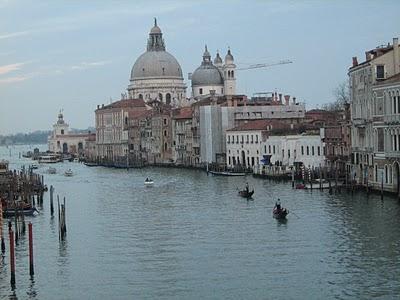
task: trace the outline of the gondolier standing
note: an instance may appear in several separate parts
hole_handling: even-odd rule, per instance
[[[245,188],[247,193],[249,193],[249,185],[247,181],[246,184]]]

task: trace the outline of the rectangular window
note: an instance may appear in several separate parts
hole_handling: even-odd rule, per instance
[[[229,165],[231,165],[231,157],[230,156],[228,157]]]
[[[384,150],[384,129],[382,128],[378,128],[377,130],[378,146],[378,150],[379,152],[383,152]]]
[[[304,146],[301,146],[301,154],[304,155]]]
[[[245,136],[241,135],[241,144],[245,143],[244,142],[244,137]]]
[[[290,149],[288,149],[288,158],[290,158]]]
[[[253,135],[251,135],[251,143],[253,143]]]
[[[267,146],[269,147],[269,154],[271,154],[271,145]]]
[[[383,79],[385,78],[385,74],[384,65],[377,65],[376,68],[376,79]]]
[[[251,159],[251,165],[254,166],[255,160],[253,156]]]
[[[275,154],[275,145],[273,145],[273,154]]]
[[[308,151],[306,152],[308,157],[309,153],[309,146],[307,146],[306,150]]]
[[[314,146],[312,146],[311,150],[312,148],[312,155],[314,156],[315,155],[314,150]]]
[[[256,140],[256,143],[258,143],[258,135],[255,136]]]
[[[400,96],[397,96],[397,97],[393,97],[396,99],[397,98],[397,110],[397,114],[400,114]]]
[[[227,141],[229,145],[230,142],[230,136],[228,134],[227,138],[228,136],[228,140]]]
[[[202,95],[203,93],[203,89],[201,87],[199,90],[199,94]]]
[[[236,138],[236,142],[238,145],[239,141],[239,136],[237,134]]]
[[[266,144],[264,147],[264,153],[267,153],[266,148]]]
[[[318,146],[317,151],[319,157],[321,155],[320,150],[320,146]]]
[[[247,145],[249,142],[249,135],[247,135],[246,140]]]

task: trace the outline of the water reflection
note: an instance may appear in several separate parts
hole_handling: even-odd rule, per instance
[[[208,176],[201,171],[154,168],[123,170],[100,168],[89,168],[77,163],[64,163],[57,166],[60,171],[71,167],[76,175],[68,178],[61,173],[45,176],[46,184],[54,186],[61,199],[67,198],[67,240],[60,242],[58,236],[58,219],[50,217],[48,192],[44,196],[43,208],[37,217],[30,219],[34,225],[36,278],[31,283],[28,279],[26,243],[22,240],[19,246],[16,296],[46,299],[53,299],[56,295],[68,299],[99,298],[103,299],[160,298],[219,298],[283,298],[293,299],[304,298],[393,298],[400,293],[397,275],[400,264],[400,210],[398,201],[387,198],[381,203],[379,195],[351,194],[344,191],[330,195],[324,191],[293,190],[290,185],[251,178],[228,178]],[[0,294],[9,295],[9,271],[6,258],[0,273]],[[290,212],[285,221],[272,218],[272,209],[277,197]],[[256,191],[250,202],[238,196],[236,188],[244,186],[246,181]],[[15,156],[14,150],[10,160],[17,167],[30,162]],[[146,188],[143,183],[147,176],[155,181],[154,188]],[[278,278],[283,278],[285,285],[276,284]],[[44,173],[47,167],[40,166],[38,173]]]

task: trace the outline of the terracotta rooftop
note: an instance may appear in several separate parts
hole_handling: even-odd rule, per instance
[[[177,111],[173,111],[177,113],[177,114],[172,117],[175,119],[191,119],[192,117],[192,111],[191,107],[184,107],[180,109]]]
[[[146,107],[144,100],[140,99],[124,99],[112,103],[108,105],[101,106],[98,108],[99,110],[104,109],[120,108],[133,107]]]

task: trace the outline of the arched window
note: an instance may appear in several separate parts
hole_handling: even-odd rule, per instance
[[[61,129],[61,133],[63,136],[64,133],[64,129]]]
[[[234,71],[232,69],[231,73],[231,77],[234,78]]]
[[[160,92],[158,96],[158,97],[161,102],[163,100],[163,96]]]
[[[172,94],[168,93],[166,95],[166,104],[168,104],[168,106],[171,102],[171,95]]]
[[[231,76],[231,73],[228,69],[228,78],[232,77]]]
[[[139,94],[139,99],[143,100],[143,95],[141,94]]]
[[[166,152],[167,148],[167,143],[165,143],[164,145],[164,149]]]

